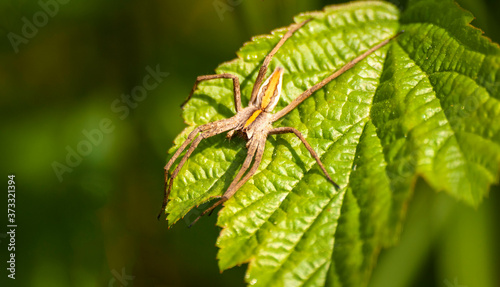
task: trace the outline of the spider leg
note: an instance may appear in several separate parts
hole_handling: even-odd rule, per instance
[[[233,196],[239,189],[246,182],[254,175],[258,168],[261,162],[263,155],[266,141],[266,137],[263,137],[257,142],[258,146],[254,145],[251,145],[252,151],[250,149],[244,163],[238,174],[233,181],[227,190],[223,195],[220,200],[207,209],[196,218],[189,226],[190,227],[196,223],[201,217],[207,214],[211,214],[215,208],[223,203]],[[240,180],[241,177],[245,172],[248,168],[251,162],[255,154],[254,162],[253,165],[246,175]]]
[[[340,188],[338,184],[334,182],[326,170],[318,155],[317,154],[307,141],[300,131],[294,128],[290,127],[283,127],[279,128],[275,128],[271,130],[270,130],[269,134],[275,134],[294,133],[302,142],[320,167],[327,178],[335,187],[336,189]]]
[[[192,89],[187,99],[181,104],[181,108],[189,101],[197,87],[199,82],[208,80],[217,79],[232,79],[233,81],[233,87],[235,107],[236,112],[238,112],[242,110],[241,98],[240,85],[238,77],[235,75],[224,73],[225,74],[206,75],[202,76],[198,76]]]
[[[198,127],[194,129],[168,162],[164,168],[165,174],[164,194],[164,198],[161,209],[157,217],[159,219],[164,211],[167,204],[170,193],[174,179],[188,158],[197,146],[202,139],[210,137],[224,132],[234,127],[234,125],[232,122],[232,118],[206,124]],[[170,168],[177,159],[182,152],[192,141],[192,143],[190,147],[186,153],[177,167],[171,175],[169,173]],[[200,131],[203,132],[197,137],[196,137]]]
[[[244,177],[239,182],[235,183],[234,187],[231,190],[231,186],[224,194],[223,197],[224,201],[230,198],[254,175],[261,163],[265,147],[266,140],[266,136],[259,142],[259,146],[257,148],[256,155],[255,153],[254,163],[252,167]]]
[[[308,19],[300,23],[294,24],[285,34],[271,51],[265,58],[257,76],[257,78],[254,84],[251,96],[250,103],[254,103],[256,99],[258,91],[268,68],[268,66],[274,55],[279,49],[286,41],[286,40],[292,36],[294,32],[295,32],[307,23],[313,19]]]
[[[284,108],[272,116],[271,122],[274,122],[282,117],[288,113],[296,107],[315,92],[320,89],[333,80],[354,66],[359,62],[368,56],[375,51],[389,43],[393,39],[398,36],[401,32],[394,36],[385,40],[374,46],[361,55],[352,60],[348,63],[332,74],[328,77],[324,79],[304,92],[296,98],[288,105]]]

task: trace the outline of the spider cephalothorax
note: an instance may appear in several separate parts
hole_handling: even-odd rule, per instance
[[[272,120],[271,113],[279,101],[281,93],[282,80],[284,69],[279,66],[262,85],[259,90],[257,96],[254,101],[250,102],[248,107],[241,112],[242,118],[236,128],[229,132],[229,137],[234,132],[240,131],[246,135],[246,139],[248,139],[247,148],[250,144],[254,134],[267,133],[272,129]]]

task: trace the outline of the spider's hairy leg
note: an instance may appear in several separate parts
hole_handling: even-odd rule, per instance
[[[253,88],[251,96],[250,103],[254,103],[256,99],[258,91],[267,71],[269,63],[270,63],[274,55],[285,42],[289,38],[299,29],[313,19],[308,19],[300,23],[294,24],[285,34],[271,51],[265,58],[261,66],[255,82]]]
[[[361,55],[352,60],[348,63],[332,74],[307,90],[297,97],[289,104],[284,108],[278,112],[274,114],[271,121],[274,122],[287,114],[301,103],[315,92],[320,89],[333,80],[354,66],[359,62],[374,52],[387,44],[402,33],[401,32],[383,41],[372,47]]]
[[[270,130],[269,134],[275,134],[294,133],[302,142],[320,167],[327,178],[335,187],[336,189],[340,188],[338,184],[332,179],[326,170],[318,155],[317,154],[307,141],[300,131],[294,128],[290,127],[282,127],[278,128],[275,128],[271,130]]]
[[[245,182],[246,183],[253,175],[257,170],[261,162],[263,155],[267,136],[265,135],[257,140],[249,147],[249,151],[242,167],[233,181],[227,190],[223,195],[220,200],[207,209],[196,218],[189,226],[190,227],[196,223],[201,217],[212,212],[215,208],[223,203],[233,196]],[[240,180],[241,176],[246,172],[252,161],[252,158],[254,161],[253,165],[246,175]]]
[[[255,153],[254,163],[252,167],[244,177],[240,181],[236,183],[232,189],[230,188],[229,188],[222,197],[226,200],[232,197],[236,192],[240,188],[254,175],[261,163],[265,147],[265,145],[267,137],[265,136],[259,141],[259,145],[257,148],[256,155]]]
[[[235,126],[233,118],[231,118],[209,123],[196,128],[189,134],[187,138],[177,150],[168,162],[164,168],[165,175],[164,192],[164,198],[161,209],[157,218],[160,218],[166,207],[172,186],[173,180],[176,176],[188,158],[202,139],[217,135],[231,129]],[[180,155],[191,142],[191,145],[179,164],[172,174],[172,175],[169,174],[169,170]],[[201,131],[201,135],[197,136]]]
[[[233,85],[234,101],[236,113],[242,110],[241,98],[240,85],[238,77],[235,75],[224,73],[225,74],[206,75],[202,76],[198,76],[192,89],[189,95],[186,99],[181,105],[181,108],[189,101],[196,89],[199,83],[199,82],[208,80],[217,79],[232,79],[233,81]]]

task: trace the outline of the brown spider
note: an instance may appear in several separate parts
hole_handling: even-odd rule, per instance
[[[339,187],[331,178],[320,159],[299,130],[292,127],[273,128],[272,124],[279,119],[287,114],[315,92],[346,71],[373,52],[385,45],[397,35],[383,41],[373,47],[301,94],[283,109],[274,114],[270,114],[278,102],[280,98],[284,69],[280,67],[276,68],[269,78],[261,85],[269,64],[273,56],[284,43],[296,31],[312,19],[308,19],[292,26],[265,58],[254,85],[248,107],[243,108],[241,103],[240,86],[238,77],[231,74],[222,74],[199,76],[196,80],[190,94],[181,107],[190,99],[197,87],[198,83],[202,81],[222,78],[233,80],[234,98],[236,113],[233,117],[205,124],[195,128],[165,166],[165,176],[164,199],[158,219],[165,209],[167,204],[173,181],[187,160],[201,140],[228,131],[228,137],[232,137],[235,132],[246,136],[248,153],[241,168],[222,197],[193,221],[190,226],[197,222],[200,218],[233,196],[236,192],[257,170],[261,162],[268,135],[293,133],[300,139],[322,170],[328,180],[338,189]],[[171,175],[168,172],[176,160],[190,142],[191,145]],[[253,160],[253,165],[245,175]]]

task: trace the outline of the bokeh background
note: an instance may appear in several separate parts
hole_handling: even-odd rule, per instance
[[[60,0],[57,12],[15,51],[8,38],[10,32],[22,36],[23,19],[31,20],[42,9],[38,1],[4,0],[0,3],[0,39],[1,171],[6,192],[7,174],[16,174],[17,266],[16,281],[6,280],[6,193],[2,197],[0,236],[0,286],[164,286],[244,286],[245,265],[220,273],[217,266],[215,243],[219,230],[215,225],[216,216],[204,218],[189,230],[182,220],[169,231],[165,222],[155,220],[162,198],[163,172],[167,152],[175,136],[184,128],[179,106],[190,90],[197,75],[212,74],[218,64],[233,59],[238,48],[251,37],[291,24],[293,15],[342,1],[304,0],[194,0],[190,1],[88,0]],[[471,208],[443,194],[436,194],[421,180],[414,199],[409,208],[408,219],[399,245],[382,252],[370,286],[466,286],[471,287],[500,286],[500,238],[498,221],[500,217],[500,189],[496,185],[478,209]],[[74,149],[86,138],[83,132],[96,130],[103,119],[108,119],[114,128],[112,132],[103,134],[102,142],[92,146],[88,156],[59,179],[53,168],[54,161],[65,164],[68,147]],[[473,12],[477,19],[472,23],[496,42],[500,42],[499,4],[497,0],[459,0],[460,5]],[[113,110],[112,103],[142,84],[148,68],[157,68],[168,75],[133,108],[128,115]],[[213,5],[229,5],[230,11],[218,12]],[[393,0],[403,10],[406,1]]]

